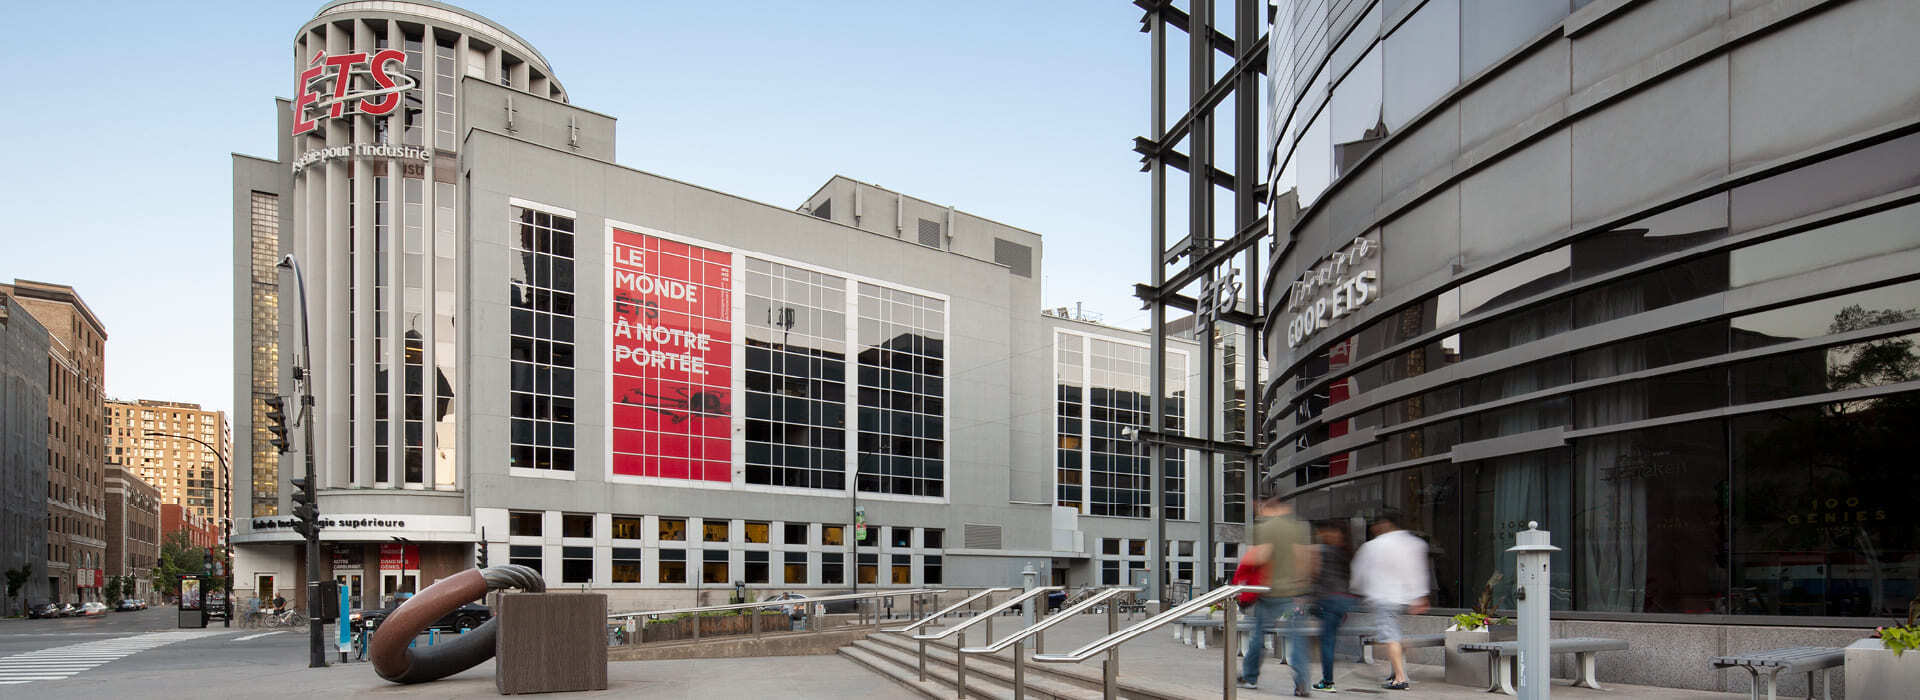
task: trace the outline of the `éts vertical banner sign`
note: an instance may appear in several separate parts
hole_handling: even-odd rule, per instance
[[[611,372],[612,474],[716,482],[731,481],[732,303],[732,254],[616,228],[611,231],[612,257]]]

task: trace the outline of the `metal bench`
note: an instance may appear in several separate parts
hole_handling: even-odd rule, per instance
[[[1414,635],[1403,636],[1400,642],[1403,649],[1445,646],[1445,633],[1440,634]],[[1361,635],[1360,642],[1363,650],[1361,659],[1363,663],[1372,664],[1375,660],[1371,649],[1374,645],[1382,643],[1378,641],[1376,635],[1370,633]]]
[[[1825,681],[1823,697],[1831,700],[1831,670],[1844,665],[1844,649],[1828,647],[1789,647],[1751,653],[1714,657],[1711,662],[1715,670],[1737,667],[1748,671],[1752,679],[1751,697],[1756,700],[1760,697],[1760,676],[1766,674],[1767,699],[1773,700],[1776,696],[1778,674],[1806,672],[1807,676],[1808,700],[1812,699],[1815,672],[1821,672]]]
[[[1596,671],[1597,653],[1604,651],[1616,651],[1627,650],[1630,646],[1623,640],[1596,638],[1570,638],[1549,640],[1549,654],[1573,653],[1577,655],[1580,671],[1572,685],[1604,690],[1597,682]],[[1462,650],[1489,653],[1493,658],[1490,664],[1489,692],[1497,691],[1509,695],[1516,694],[1513,684],[1513,660],[1519,652],[1519,642],[1515,641],[1471,643],[1461,645]]]

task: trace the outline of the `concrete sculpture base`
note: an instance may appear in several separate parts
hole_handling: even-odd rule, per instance
[[[496,688],[502,694],[603,690],[608,687],[608,652],[605,631],[608,597],[600,594],[547,593],[503,593],[496,606]]]

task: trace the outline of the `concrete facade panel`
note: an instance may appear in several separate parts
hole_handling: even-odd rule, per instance
[[[1571,88],[1576,91],[1586,88],[1695,35],[1728,17],[1728,0],[1690,0],[1685,2],[1657,2],[1639,3],[1634,7],[1618,14],[1573,40]]]
[[[1466,148],[1472,148],[1552,104],[1567,97],[1569,93],[1568,80],[1571,43],[1563,38],[1527,54],[1475,87],[1462,101],[1459,143]]]
[[[1568,132],[1561,130],[1537,140],[1465,179],[1461,186],[1460,247],[1464,264],[1469,269],[1494,259],[1503,253],[1548,238],[1566,230],[1569,224],[1570,206],[1571,164]]]
[[[1862,0],[1839,4],[1734,49],[1731,56],[1731,161],[1737,169],[1801,151],[1849,134],[1911,118],[1920,111],[1920,85],[1912,80],[1912,66],[1920,64],[1920,43],[1911,39],[1920,22],[1920,4],[1898,0]]]

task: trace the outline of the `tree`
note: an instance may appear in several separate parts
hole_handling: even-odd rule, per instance
[[[163,540],[160,555],[157,559],[153,571],[154,589],[168,595],[178,595],[178,576],[185,574],[203,574],[204,550],[194,545],[186,531],[180,530],[166,536]]]
[[[16,568],[6,571],[7,595],[9,600],[16,597],[27,582],[31,580],[33,574],[32,562],[27,562]]]
[[[123,585],[121,576],[116,575],[108,577],[103,588],[103,596],[106,601],[116,601],[120,599]]]

